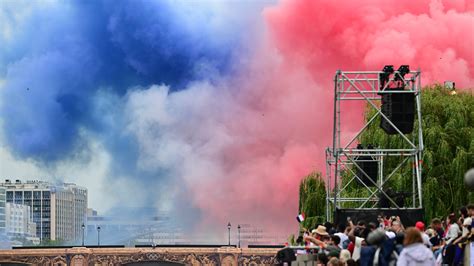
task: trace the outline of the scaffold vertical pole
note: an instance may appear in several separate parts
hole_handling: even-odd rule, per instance
[[[333,154],[335,159],[334,164],[335,164],[334,183],[334,203],[333,201],[334,213],[333,219],[335,223],[337,212],[337,204],[338,184],[338,175],[339,171],[338,167],[339,155],[339,151],[335,149],[338,147],[339,140],[338,132],[339,120],[338,111],[339,113],[338,98],[338,81],[340,73],[340,69],[336,73],[334,81],[334,117],[333,122],[334,120],[333,131]]]

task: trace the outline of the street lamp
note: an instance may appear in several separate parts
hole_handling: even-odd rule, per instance
[[[237,228],[238,228],[238,247],[240,248],[241,247],[240,236],[240,230],[241,228],[240,223]]]
[[[85,227],[84,222],[81,227],[82,229],[82,246],[84,246],[84,235]]]
[[[100,233],[101,227],[99,226],[97,227],[98,235],[98,246],[100,246]]]
[[[228,246],[230,246],[230,237],[231,223],[229,222],[227,226],[228,230]]]

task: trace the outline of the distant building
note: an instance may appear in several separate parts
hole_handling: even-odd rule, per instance
[[[5,235],[6,230],[6,219],[5,214],[6,196],[6,189],[2,187],[0,187],[0,235]]]
[[[32,219],[32,211],[30,206],[12,203],[6,203],[5,212],[6,216],[6,232],[9,237],[16,237],[20,238],[35,237],[36,235],[36,225]]]
[[[28,181],[24,183],[19,180],[13,182],[7,179],[4,183],[0,183],[0,186],[6,187],[6,202],[11,203],[20,204],[28,206],[32,209],[33,220],[36,224],[36,235],[42,240],[59,240],[72,241],[80,239],[82,235],[82,225],[86,223],[87,199],[87,189],[71,183],[53,184],[41,181]]]
[[[88,208],[87,211],[87,217],[93,217],[98,215],[97,211],[91,208]]]
[[[98,228],[100,228],[100,243],[105,244],[175,244],[183,242],[183,234],[167,213],[158,211],[152,208],[123,208],[119,214],[108,216],[98,215],[96,210],[89,209],[87,220],[87,233],[86,244],[97,244],[98,240]]]
[[[282,244],[286,242],[286,236],[283,235],[271,234],[265,231],[263,227],[259,227],[248,224],[241,224],[240,234],[241,246],[250,245],[254,245],[277,244]]]

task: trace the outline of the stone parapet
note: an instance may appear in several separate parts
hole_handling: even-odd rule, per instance
[[[279,249],[275,248],[245,248],[225,247],[218,248],[182,247],[133,248],[135,247],[115,248],[90,248],[84,247],[62,248],[43,248],[0,250],[0,265],[3,263],[22,263],[32,265],[70,265],[79,266],[98,265],[102,266],[109,265],[125,265],[130,263],[149,262],[168,262],[179,263],[185,265],[258,265],[272,265],[276,263],[275,256]]]

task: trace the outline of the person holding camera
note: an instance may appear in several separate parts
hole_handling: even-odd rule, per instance
[[[351,250],[351,245],[352,244],[353,249],[352,254],[352,259],[356,260],[357,262],[360,258],[361,248],[366,245],[365,239],[367,236],[370,230],[369,229],[365,227],[365,223],[363,221],[359,221],[359,222],[356,227],[351,220],[349,218],[348,222],[351,229],[348,235],[349,238],[352,243],[351,243],[347,249]]]
[[[392,216],[391,219],[391,230],[396,234],[397,234],[401,233],[405,231],[404,227],[401,221],[399,216]]]

